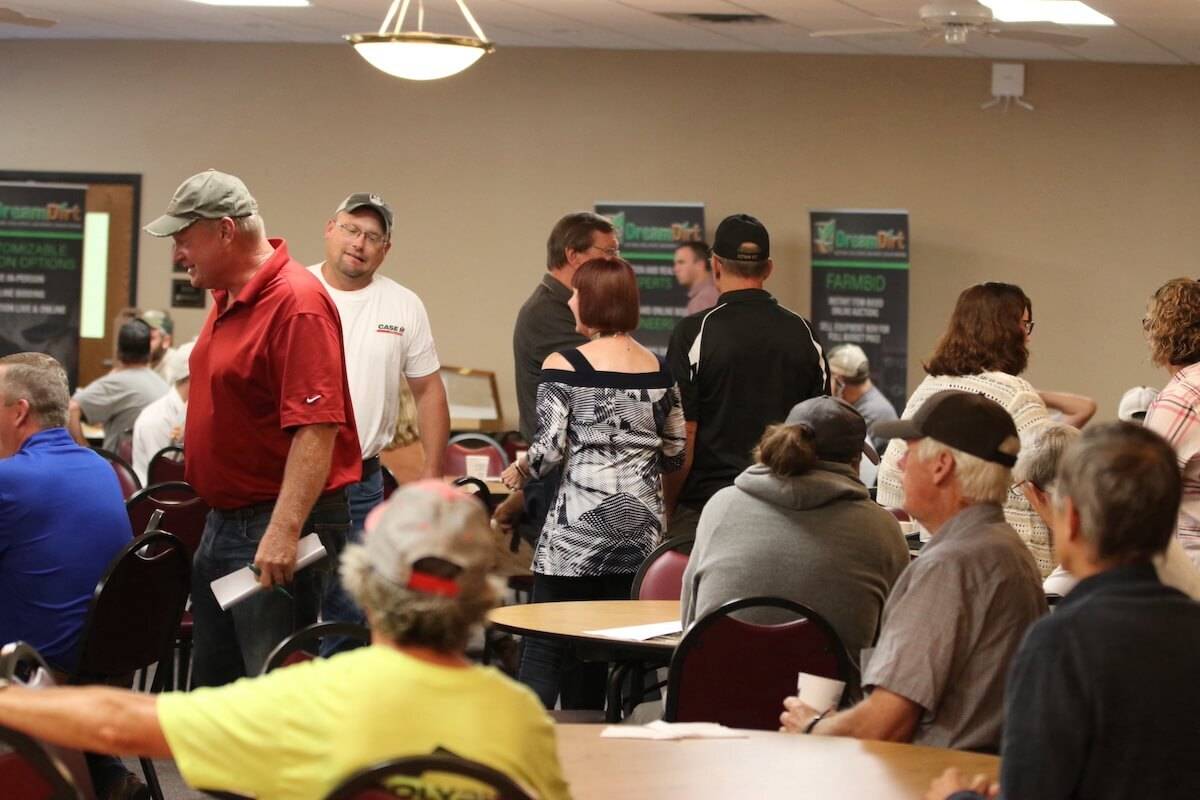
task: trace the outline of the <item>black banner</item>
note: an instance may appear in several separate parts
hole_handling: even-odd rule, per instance
[[[23,183],[0,183],[0,356],[29,350],[50,354],[62,363],[73,386],[77,378],[78,369],[84,220],[86,187],[78,186]]]
[[[686,315],[687,290],[676,282],[673,269],[674,251],[683,242],[704,240],[704,204],[596,203],[595,212],[613,221],[621,248],[621,256],[632,265],[637,274],[641,301],[641,318],[636,340],[659,355],[665,355],[672,331],[677,321]]]
[[[909,236],[907,211],[899,210],[834,210],[810,212],[812,239],[812,316],[822,342],[827,349],[844,342],[858,344],[869,358],[873,381],[898,411],[904,408],[907,396],[907,353]]]

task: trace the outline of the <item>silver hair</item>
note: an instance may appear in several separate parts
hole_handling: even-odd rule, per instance
[[[42,430],[67,426],[70,397],[66,374],[60,363],[48,355],[37,353],[20,353],[0,358],[0,392],[7,406],[22,400],[27,400],[31,412]]]
[[[233,218],[235,225],[236,234],[239,238],[260,239],[265,237],[265,226],[262,218],[259,214],[255,213],[246,216]]]
[[[1113,422],[1090,426],[1067,450],[1061,460],[1051,501],[1057,512],[1062,512],[1069,496],[1078,514],[1081,533],[1094,549],[1099,559],[1127,562],[1147,560],[1165,550],[1174,532],[1182,494],[1182,480],[1175,452],[1161,436],[1139,425],[1127,422]]]
[[[930,437],[924,437],[917,442],[915,449],[917,457],[923,461],[935,458],[945,451],[953,457],[955,464],[955,474],[959,484],[960,491],[965,499],[973,503],[991,503],[1002,505],[1006,502],[1011,484],[1011,471],[1008,467],[985,460],[952,447]]]
[[[487,611],[496,605],[500,585],[488,576],[485,566],[467,568],[456,577],[460,593],[455,597],[446,597],[410,590],[391,581],[376,570],[366,549],[360,545],[348,544],[342,554],[339,573],[344,586],[351,596],[366,612],[373,629],[400,645],[423,646],[447,653],[458,653],[464,650],[473,627],[482,622]]]
[[[1080,434],[1076,428],[1059,422],[1053,422],[1037,431],[1023,446],[1013,472],[1013,478],[1016,483],[1029,482],[1044,492],[1054,488],[1061,459],[1068,446],[1076,440]]]

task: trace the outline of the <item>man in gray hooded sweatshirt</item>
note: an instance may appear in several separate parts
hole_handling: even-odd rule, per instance
[[[729,601],[750,596],[776,596],[802,603],[824,617],[834,628],[857,665],[860,651],[873,645],[883,605],[892,586],[909,561],[907,545],[894,516],[871,500],[857,473],[863,451],[878,460],[866,441],[866,423],[858,411],[840,399],[824,396],[797,403],[783,423],[766,429],[756,452],[756,463],[741,473],[732,486],[718,491],[705,506],[683,582],[682,619],[685,627]],[[749,621],[769,623],[782,611],[764,610]]]

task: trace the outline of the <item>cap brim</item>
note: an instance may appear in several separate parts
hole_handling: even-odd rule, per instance
[[[195,222],[197,218],[188,218],[169,215],[162,215],[144,227],[143,230],[154,237],[169,237],[183,230]]]
[[[873,437],[886,439],[901,439],[906,440],[922,438],[926,436],[911,419],[903,419],[878,422],[871,426],[870,432]]]

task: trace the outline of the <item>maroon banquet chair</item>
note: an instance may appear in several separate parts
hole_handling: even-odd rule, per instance
[[[161,449],[152,456],[147,467],[147,484],[151,486],[168,482],[185,481],[184,451],[180,446],[170,445]]]
[[[432,754],[397,758],[361,770],[348,778],[326,796],[325,800],[394,800],[399,796],[442,797],[442,792],[418,790],[402,795],[392,790],[392,785],[403,786],[395,778],[419,779],[428,774],[439,774],[467,778],[491,791],[464,792],[462,796],[495,798],[493,800],[532,800],[529,794],[507,775],[489,766],[465,759],[443,750]],[[451,792],[446,797],[459,794]]]
[[[824,618],[804,605],[777,597],[753,597],[731,601],[701,618],[684,635],[670,662],[664,720],[670,722],[712,721],[729,727],[778,731],[783,698],[794,695],[799,671],[843,681],[847,684],[844,701],[857,691],[857,674],[838,635]],[[753,624],[731,616],[738,611],[776,607],[796,618],[779,624]]]
[[[0,726],[0,749],[8,748],[7,752],[0,752],[0,796],[22,800],[94,800],[95,794],[82,752],[45,743],[31,736]],[[50,669],[34,648],[22,642],[12,642],[0,649],[0,676],[12,683],[34,689],[54,683]]]
[[[154,529],[136,538],[115,557],[97,584],[79,640],[79,658],[69,682],[74,685],[131,685],[134,674],[140,670],[144,675],[152,664],[169,664],[172,657],[175,639],[189,593],[191,560],[184,544],[170,533]],[[140,761],[152,798],[164,800],[152,760],[142,757]],[[156,669],[149,691],[156,693],[163,687],[166,669]]]
[[[174,481],[148,486],[127,500],[126,505],[134,538],[147,531],[157,511],[162,513],[153,527],[173,534],[182,542],[187,551],[189,559],[193,559],[199,547],[210,506],[186,482]],[[175,656],[170,665],[166,686],[178,688],[187,686],[189,681],[193,622],[191,612],[185,611],[181,620],[175,643]],[[179,665],[178,674],[174,669],[175,659]]]
[[[142,488],[141,482],[128,460],[122,458],[116,454],[102,448],[94,447],[92,450],[108,461],[116,474],[119,482],[123,497],[127,500]]]
[[[443,466],[443,475],[450,477],[466,476],[466,456],[486,456],[489,460],[488,477],[498,477],[508,465],[508,457],[503,447],[493,437],[480,433],[462,433],[451,437],[445,450]]]
[[[690,550],[694,542],[694,536],[685,536],[665,540],[648,555],[635,575],[631,590],[631,600],[677,600],[681,599],[683,575],[688,563]]]

